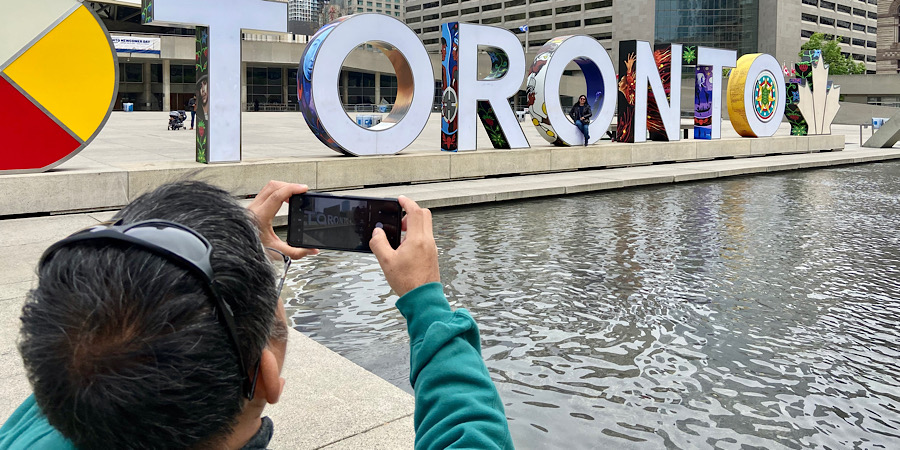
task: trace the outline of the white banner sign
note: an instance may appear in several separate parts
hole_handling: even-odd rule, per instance
[[[137,37],[131,36],[122,36],[112,35],[111,38],[117,52],[124,53],[138,53],[160,55],[161,51],[161,42],[160,38]]]

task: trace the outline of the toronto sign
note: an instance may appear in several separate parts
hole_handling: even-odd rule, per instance
[[[694,138],[708,140],[721,138],[723,106],[728,110],[732,126],[741,137],[762,138],[774,135],[786,116],[794,135],[828,134],[838,106],[839,88],[827,81],[827,69],[817,51],[806,54],[789,79],[773,56],[761,53],[740,56],[732,50],[671,44],[657,45],[635,40],[620,42],[616,65],[602,44],[585,35],[560,36],[547,41],[529,64],[519,38],[507,29],[452,21],[441,26],[441,135],[435,137],[436,150],[456,152],[477,150],[476,127],[480,121],[495,149],[528,149],[529,144],[509,100],[525,86],[528,113],[540,136],[556,147],[583,143],[583,135],[562,109],[559,86],[567,65],[575,62],[585,77],[587,99],[592,111],[589,143],[596,143],[616,119],[613,138],[617,142],[680,141],[682,74],[686,66],[695,68]],[[0,122],[5,142],[0,153],[0,173],[47,171],[78,153],[101,131],[115,103],[117,88],[117,59],[108,32],[94,12],[77,0],[45,0],[32,11],[14,12],[0,17],[0,102],[13,106],[0,109]],[[399,154],[421,135],[432,111],[435,85],[431,59],[417,34],[400,20],[382,14],[357,14],[339,18],[320,29],[308,42],[299,63],[297,87],[300,109],[309,128],[323,144],[339,153],[356,156]],[[143,0],[141,20],[144,25],[194,27],[198,124],[195,139],[195,161],[202,163],[228,163],[241,161],[241,34],[243,29],[286,32],[287,4],[264,0],[230,0],[226,9],[216,0]],[[393,108],[380,123],[366,129],[353,122],[344,109],[337,85],[345,58],[366,42],[384,52],[393,67],[398,87]],[[482,53],[491,58],[489,74],[478,76],[478,58]],[[67,72],[62,74],[45,70],[47,61]]]

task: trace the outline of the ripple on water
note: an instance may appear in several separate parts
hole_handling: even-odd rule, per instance
[[[517,448],[589,448],[622,445],[628,448],[738,448],[744,446],[775,448],[900,448],[900,298],[900,186],[900,162],[740,178],[439,211],[434,214],[435,234],[440,250],[441,274],[450,303],[470,310],[481,328],[483,356],[503,398]],[[294,327],[407,391],[409,354],[404,322],[372,256],[327,252],[316,258],[297,262],[285,291]]]

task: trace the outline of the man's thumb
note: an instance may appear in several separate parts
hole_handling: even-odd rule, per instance
[[[372,237],[369,243],[370,248],[380,262],[385,259],[393,249],[388,241],[384,231],[380,228],[375,228],[372,233]]]

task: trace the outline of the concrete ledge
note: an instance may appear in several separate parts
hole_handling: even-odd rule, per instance
[[[806,143],[800,144],[802,137],[774,137],[766,138],[748,139],[751,147],[751,156],[759,156],[779,153],[783,154],[794,153],[804,153],[809,151]]]
[[[746,157],[751,155],[752,149],[752,139],[732,139],[725,141],[721,140],[709,141],[709,144],[698,144],[697,149],[697,160],[731,157]]]
[[[450,163],[450,179],[471,178],[505,174],[514,174],[547,172],[552,170],[551,157],[553,147],[548,148],[530,149],[488,150],[460,152],[451,154]]]
[[[681,140],[683,141],[665,142],[648,142],[632,145],[632,164],[639,164],[688,161],[697,159],[697,148],[701,141],[689,140]],[[703,142],[704,146],[714,144],[711,140],[709,143]]]
[[[254,195],[270,179],[290,179],[317,189],[317,164],[313,162],[284,161],[252,164],[227,164],[211,166],[207,169],[196,165],[172,164],[168,167],[164,164],[150,164],[136,165],[128,170],[128,201],[165,183],[185,179],[197,179],[209,182],[221,187],[236,196]]]
[[[339,157],[316,161],[316,179],[315,188],[320,190],[343,188],[354,186],[393,184],[416,182],[429,182],[453,178],[451,170],[451,154],[437,152],[432,155],[399,155],[357,158],[353,157]]]
[[[900,160],[900,149],[856,150],[841,152],[811,153],[682,163],[597,170],[528,175],[511,178],[495,178],[437,183],[408,186],[390,186],[375,188],[338,191],[337,194],[385,197],[408,196],[424,207],[433,208],[467,205],[530,197],[561,195],[560,187],[565,194],[571,194],[656,184],[662,184],[819,167],[890,160]],[[283,207],[276,220],[276,224],[286,224],[287,207]]]
[[[47,173],[0,176],[0,215],[22,214],[40,212],[67,212],[81,210],[98,210],[115,208],[127,204],[130,200],[128,193],[128,172],[123,171],[83,172],[56,171]]]
[[[632,164],[632,144],[606,144],[583,147],[558,147],[551,149],[551,171],[559,171],[574,170],[588,168],[627,166]]]
[[[845,137],[842,135],[814,135],[806,137],[808,145],[808,151],[812,152],[819,151],[827,151],[840,150],[844,149],[845,143]]]
[[[382,185],[405,185],[501,176],[558,172],[662,163],[700,161],[709,159],[840,150],[844,148],[844,135],[801,137],[785,136],[761,139],[732,138],[712,141],[690,140],[628,144],[605,142],[586,147],[565,148],[546,146],[531,149],[489,150],[456,153],[424,152],[387,156],[354,158],[335,155],[328,157],[267,159],[231,164],[202,165],[187,161],[123,163],[115,167],[107,166],[102,170],[64,169],[38,174],[0,176],[0,216],[114,209],[126,204],[142,193],[167,182],[188,178],[204,180],[219,185],[237,197],[253,196],[270,178],[305,184],[316,190],[342,190]],[[598,182],[581,181],[572,186],[561,186],[547,196],[582,190],[606,189],[609,182],[622,181],[626,186],[708,178],[707,174],[685,172],[663,179],[653,172],[623,181],[612,172]],[[469,203],[463,197],[479,197],[478,192],[467,192],[449,201],[441,195],[440,206]],[[524,198],[533,194],[509,194],[498,199]],[[472,198],[472,203],[479,203],[482,198]]]

